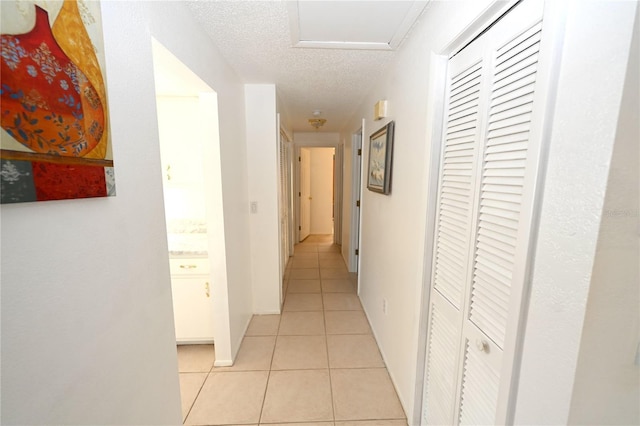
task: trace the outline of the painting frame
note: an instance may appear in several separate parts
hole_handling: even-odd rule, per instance
[[[369,141],[369,150],[367,188],[371,191],[387,195],[391,193],[391,185],[393,153],[395,122],[391,121],[371,135]]]
[[[2,0],[0,17],[2,45],[0,65],[2,75],[0,93],[2,107],[0,137],[0,204],[7,204],[76,199],[111,197],[116,195],[109,107],[107,94],[105,46],[100,1],[87,2],[78,0],[52,0],[45,2],[30,2],[19,0]]]

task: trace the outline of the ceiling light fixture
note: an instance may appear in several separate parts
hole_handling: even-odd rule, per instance
[[[327,120],[322,118],[316,118],[312,119],[308,119],[310,125],[316,129],[317,130],[325,124]]]

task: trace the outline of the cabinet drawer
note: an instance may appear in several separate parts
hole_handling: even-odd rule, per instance
[[[201,275],[209,273],[209,263],[208,259],[204,258],[199,258],[195,259],[191,258],[186,258],[182,259],[170,259],[170,270],[172,275]]]

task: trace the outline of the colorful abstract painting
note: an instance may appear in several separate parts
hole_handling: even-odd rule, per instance
[[[67,0],[51,1],[1,0],[0,5],[2,54],[0,79],[1,115],[0,154],[0,203],[11,203],[110,196],[115,195],[115,186],[104,73],[103,41],[99,1]]]

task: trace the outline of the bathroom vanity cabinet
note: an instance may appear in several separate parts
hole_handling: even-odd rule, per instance
[[[214,334],[213,329],[213,309],[209,268],[209,262],[207,257],[172,257],[170,261],[176,339],[177,343],[212,343]]]

